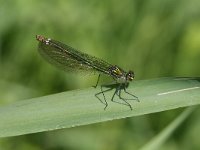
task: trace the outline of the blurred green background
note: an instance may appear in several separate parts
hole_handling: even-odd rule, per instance
[[[5,105],[16,101],[79,88],[86,88],[95,85],[97,79],[97,75],[77,75],[60,71],[49,64],[38,54],[37,47],[38,42],[35,39],[36,33],[60,41],[89,54],[102,58],[110,63],[118,65],[126,70],[134,70],[136,76],[136,80],[162,77],[169,76],[181,76],[195,77],[200,76],[200,0],[179,0],[175,1],[171,0],[126,0],[122,1],[108,0],[56,0],[0,0],[0,105]],[[175,110],[166,112],[125,119],[68,129],[53,131],[0,139],[0,149],[5,150],[15,149],[18,150],[39,150],[43,149],[58,150],[70,149],[77,150],[106,150],[137,149],[143,146],[155,136],[177,116],[183,110]],[[198,109],[173,135],[163,146],[163,149],[200,149],[199,139],[200,129],[200,119],[198,115],[199,111]],[[105,78],[102,82],[109,80]]]

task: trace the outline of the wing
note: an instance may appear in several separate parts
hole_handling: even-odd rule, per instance
[[[39,41],[38,49],[40,54],[50,63],[59,68],[66,71],[82,71],[97,72],[95,71],[101,72],[107,74],[109,74],[109,70],[108,70],[112,65],[100,59],[82,52],[73,48],[69,46],[59,42],[51,39],[47,39],[41,36],[37,36],[37,40]]]

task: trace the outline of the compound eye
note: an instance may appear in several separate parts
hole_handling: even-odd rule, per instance
[[[132,81],[134,77],[134,72],[133,71],[129,71],[127,74],[127,80]]]

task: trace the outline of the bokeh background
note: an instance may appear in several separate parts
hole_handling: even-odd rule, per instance
[[[4,105],[21,100],[69,90],[85,88],[95,85],[97,76],[93,75],[76,75],[72,73],[66,73],[55,68],[42,59],[37,50],[38,43],[35,39],[36,34],[43,35],[60,41],[87,53],[103,59],[113,64],[117,64],[126,70],[134,70],[136,75],[136,80],[162,77],[177,76],[195,77],[200,76],[200,0],[125,0],[121,1],[111,0],[42,0],[0,0],[0,105]],[[16,150],[39,150],[43,149],[56,150],[63,150],[67,149],[78,150],[105,150],[138,149],[147,143],[175,118],[183,109],[169,111],[142,116],[101,123],[85,126],[59,130],[0,139],[0,149],[5,150],[15,149]],[[198,115],[198,109],[171,137],[163,146],[163,149],[200,149],[199,137],[200,133],[200,119]],[[109,80],[104,77],[102,82]]]

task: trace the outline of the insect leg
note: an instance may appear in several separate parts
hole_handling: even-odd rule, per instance
[[[127,91],[125,85],[123,88],[125,93],[126,93],[134,97],[134,99],[126,99],[129,100],[138,100],[136,101],[140,102],[138,97],[128,92]]]
[[[94,87],[96,88],[100,79],[100,75],[99,73],[96,85]]]
[[[120,88],[119,94],[119,98],[125,102],[125,103],[122,104],[129,106],[132,111],[132,107],[126,100],[126,99],[121,97],[121,90]]]
[[[112,97],[111,101],[116,103],[124,105],[129,106],[132,111],[132,106],[125,100],[127,99],[122,98],[121,95],[121,91],[122,85],[120,84],[116,89]],[[118,95],[120,99],[124,101],[126,103],[119,102],[114,100],[115,95]]]
[[[116,102],[116,103],[118,102],[114,101],[114,97],[116,94],[119,95],[117,94],[119,89],[117,88],[119,87],[117,87],[111,99],[112,102]]]
[[[105,97],[104,92],[106,92],[112,90],[114,88],[110,88],[108,89],[103,91],[103,86],[101,84],[101,92],[96,93],[95,96],[96,97],[100,100],[99,101],[105,105],[104,110],[107,108],[108,104]],[[101,94],[103,94],[104,100],[103,102],[102,99],[101,99],[97,96]]]

